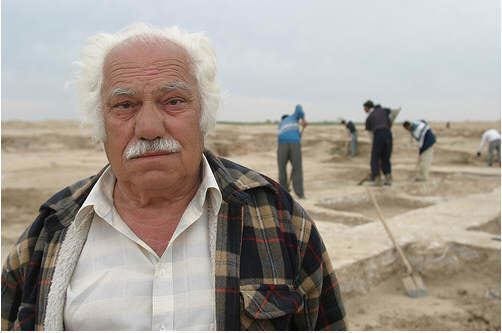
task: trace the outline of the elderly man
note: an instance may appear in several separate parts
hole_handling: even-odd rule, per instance
[[[94,118],[97,136],[102,140],[110,164],[94,176],[76,183],[57,193],[41,206],[39,215],[22,235],[6,261],[2,274],[2,329],[47,330],[181,330],[295,329],[311,330],[344,328],[344,313],[337,282],[330,260],[314,224],[305,212],[283,188],[269,178],[230,161],[218,158],[204,148],[205,136],[214,124],[219,101],[219,89],[215,79],[216,61],[208,40],[203,35],[186,33],[176,28],[158,29],[138,24],[114,34],[100,34],[90,39],[83,53],[79,77],[82,106]]]

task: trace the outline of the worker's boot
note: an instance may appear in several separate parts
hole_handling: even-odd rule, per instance
[[[384,185],[388,186],[392,185],[392,178],[391,174],[386,174],[385,176]]]
[[[376,186],[378,187],[382,186],[382,180],[380,175],[377,175],[370,183],[371,186]]]

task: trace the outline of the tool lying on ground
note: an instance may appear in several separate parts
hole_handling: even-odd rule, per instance
[[[396,241],[391,232],[386,222],[385,221],[379,206],[372,192],[369,188],[366,188],[368,194],[376,209],[378,216],[386,231],[389,237],[393,243],[399,254],[406,268],[406,276],[402,280],[404,286],[408,295],[413,298],[425,296],[427,295],[427,290],[424,283],[422,279],[418,273],[414,271],[412,267],[401,248]]]
[[[368,174],[362,179],[357,183],[358,186],[363,185],[363,183],[370,180],[371,178],[371,173]]]

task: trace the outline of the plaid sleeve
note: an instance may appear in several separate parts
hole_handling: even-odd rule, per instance
[[[322,240],[315,225],[301,207],[295,205],[296,214],[294,213],[295,218],[299,223],[302,237],[300,250],[301,258],[301,265],[299,274],[298,287],[304,295],[304,307],[295,320],[300,329],[309,330],[345,330],[346,326],[344,321],[345,311],[343,305],[337,280],[329,257]],[[308,327],[301,327],[306,324]]]
[[[32,279],[28,277],[27,272],[31,269],[36,270],[36,265],[32,258],[38,238],[43,225],[42,221],[45,215],[41,213],[34,222],[21,235],[14,246],[11,249],[2,269],[2,275],[1,284],[2,288],[1,295],[1,326],[2,330],[10,330],[33,329],[35,320],[34,316],[36,311],[34,302],[35,294],[29,296],[26,287],[27,285],[34,286]]]
[[[18,315],[18,311],[21,305],[23,273],[23,268],[28,260],[29,256],[26,251],[29,247],[30,239],[21,237],[11,250],[6,260],[2,270],[1,287],[2,285],[1,298],[1,327],[2,331],[16,329],[16,322]]]

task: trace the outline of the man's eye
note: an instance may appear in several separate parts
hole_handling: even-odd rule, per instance
[[[179,98],[173,98],[171,99],[170,99],[164,102],[164,104],[166,104],[172,106],[177,106],[183,103],[184,101],[183,99]]]
[[[127,101],[123,102],[122,102],[114,104],[112,107],[116,109],[129,109],[133,107],[135,105],[131,102]]]

